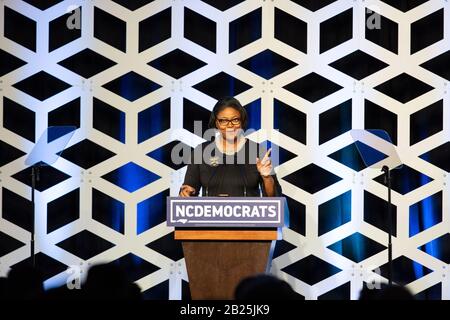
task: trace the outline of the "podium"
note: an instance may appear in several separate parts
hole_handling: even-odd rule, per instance
[[[168,225],[175,225],[175,240],[181,241],[187,269],[192,300],[230,300],[234,298],[234,290],[240,281],[249,276],[270,271],[271,257],[270,251],[272,242],[278,239],[277,227],[283,226],[284,198],[277,197],[263,198],[240,197],[236,198],[190,198],[168,197]],[[219,210],[232,208],[230,217],[222,216],[223,220],[212,216],[205,220],[199,219],[201,210],[197,210],[191,220],[198,219],[193,222],[181,221],[181,225],[176,223],[179,217],[169,216],[177,211],[169,203],[172,201],[180,201],[184,206],[194,208],[202,208],[215,206]],[[258,213],[258,209],[273,203],[276,216],[266,221],[261,217],[251,220],[242,213],[240,217],[234,216],[234,212],[244,211],[244,206],[252,206],[251,211],[254,219]]]

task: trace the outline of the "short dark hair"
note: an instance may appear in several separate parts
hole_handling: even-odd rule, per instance
[[[209,128],[216,128],[216,122],[218,113],[227,107],[230,107],[236,110],[240,113],[241,123],[241,127],[245,130],[247,127],[248,122],[248,118],[247,111],[245,110],[237,99],[233,97],[228,96],[219,100],[215,105],[211,113],[208,125]]]
[[[394,284],[390,285],[388,284],[381,284],[379,289],[372,288],[372,289],[365,286],[363,288],[360,292],[359,300],[365,301],[370,300],[415,300],[414,296],[409,289],[403,286]]]
[[[255,274],[242,279],[234,289],[234,299],[237,300],[295,300],[300,299],[300,296],[294,291],[289,283],[271,274]]]

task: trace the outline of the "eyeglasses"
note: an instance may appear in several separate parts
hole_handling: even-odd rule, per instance
[[[239,118],[234,118],[232,119],[217,119],[219,125],[223,127],[227,126],[231,123],[233,125],[239,125],[241,123],[241,119]]]

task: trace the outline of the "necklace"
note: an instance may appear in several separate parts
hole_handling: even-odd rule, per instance
[[[246,141],[246,138],[242,136],[240,136],[239,140],[237,143],[231,144],[227,144],[227,145],[232,147],[231,151],[228,147],[225,151],[222,145],[223,138],[220,136],[215,140],[216,141],[216,145],[220,152],[227,155],[233,155],[241,149],[244,145]]]

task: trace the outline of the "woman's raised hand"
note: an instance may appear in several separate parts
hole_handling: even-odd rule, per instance
[[[270,175],[271,175],[272,169],[272,165],[271,161],[269,157],[271,152],[271,148],[270,148],[261,160],[257,157],[256,159],[256,163],[257,169],[261,176],[266,177]]]

